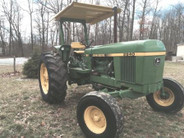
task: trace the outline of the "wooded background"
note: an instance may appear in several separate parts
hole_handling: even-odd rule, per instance
[[[73,1],[71,0],[27,0],[27,5],[22,5],[19,0],[0,0],[0,46],[2,49],[2,56],[29,56],[35,51],[46,51],[50,49],[55,45],[59,45],[59,23],[51,20],[54,15],[63,9]],[[86,1],[86,3],[108,6],[112,7],[116,6],[122,9],[122,12],[118,16],[118,42],[135,40],[152,39],[158,39],[164,42],[168,53],[175,54],[176,50],[177,44],[184,42],[184,4],[180,3],[172,5],[165,9],[162,6],[162,9],[159,8],[160,0],[104,0],[103,2],[99,0],[90,0]],[[91,26],[88,25],[89,38],[94,40],[93,45],[105,44],[109,43],[113,43],[113,17],[108,19]],[[65,23],[64,26],[65,40],[68,45],[73,41],[80,41],[84,39],[84,35],[82,26],[78,24],[69,23]],[[25,16],[29,16],[30,22],[26,23],[27,28],[30,28],[30,31],[25,35],[23,28],[22,30],[23,23]],[[74,0],[77,2],[82,2],[79,0]]]

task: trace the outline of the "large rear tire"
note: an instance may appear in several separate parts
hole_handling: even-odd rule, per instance
[[[168,79],[163,79],[164,86],[163,90],[164,90],[165,95],[161,94],[161,91],[158,91],[154,93],[147,95],[146,98],[148,103],[154,110],[169,113],[175,113],[179,111],[183,108],[184,102],[184,88],[179,83],[174,80],[170,79],[166,78]]]
[[[117,138],[122,131],[123,129],[123,117],[122,112],[115,99],[110,95],[102,92],[98,92],[94,91],[89,93],[82,97],[78,105],[77,110],[77,116],[78,122],[82,130],[86,136],[88,138]]]
[[[63,102],[65,98],[66,94],[66,88],[67,88],[66,84],[67,78],[67,74],[66,67],[59,55],[54,56],[51,54],[43,54],[41,57],[39,68],[39,83],[41,95],[44,101],[45,101],[51,104],[57,104]]]

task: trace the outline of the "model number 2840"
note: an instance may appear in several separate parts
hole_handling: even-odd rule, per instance
[[[130,52],[128,53],[124,53],[124,56],[135,56],[135,52]]]

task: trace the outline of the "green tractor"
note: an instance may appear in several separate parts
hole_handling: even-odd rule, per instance
[[[117,39],[116,19],[117,15],[121,10],[117,8],[113,8],[74,2],[56,15],[54,19],[60,22],[60,46],[55,46],[55,54],[49,54],[47,53],[42,55],[39,68],[39,81],[40,89],[43,100],[49,103],[54,104],[60,103],[64,101],[66,94],[67,87],[66,82],[70,85],[74,83],[78,84],[78,85],[91,84],[95,90],[84,95],[80,100],[77,107],[77,117],[79,125],[87,138],[114,138],[119,136],[123,129],[123,117],[122,112],[115,98],[122,98],[126,97],[134,99],[139,97],[146,96],[147,102],[154,110],[169,113],[175,113],[181,110],[184,104],[184,89],[179,83],[174,80],[167,78],[163,78],[163,74],[166,50],[164,45],[161,41],[155,40],[146,40],[116,43]],[[92,42],[89,42],[86,23],[94,24],[112,16],[114,16],[114,43],[105,45],[95,46],[90,46]],[[85,40],[81,40],[81,42],[73,42],[70,44],[66,44],[64,34],[63,27],[62,27],[65,22],[72,22],[81,23],[83,26]]]

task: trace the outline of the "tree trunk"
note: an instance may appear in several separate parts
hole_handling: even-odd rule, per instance
[[[2,53],[4,57],[6,53],[5,52],[5,47],[6,45],[4,40],[4,36],[3,32],[2,27],[4,27],[4,22],[3,24],[1,20],[0,23],[0,36],[2,44]]]
[[[133,0],[132,14],[131,26],[130,29],[131,29],[130,32],[130,40],[133,40],[133,35],[134,23],[135,9],[136,0]]]
[[[43,12],[43,10],[41,14],[41,18],[42,30],[42,45],[41,43],[42,47],[42,52],[44,52],[45,48],[45,30],[44,19],[43,15],[44,17]]]
[[[141,41],[144,37],[144,29],[145,19],[145,15],[147,4],[147,0],[144,0],[144,4],[141,17],[140,24],[140,31],[139,38]]]
[[[127,9],[129,2],[129,0],[126,0],[125,3],[123,14],[121,25],[120,28],[121,26],[120,30],[119,39],[120,42],[123,41],[124,33],[123,34],[124,29],[125,19]]]

